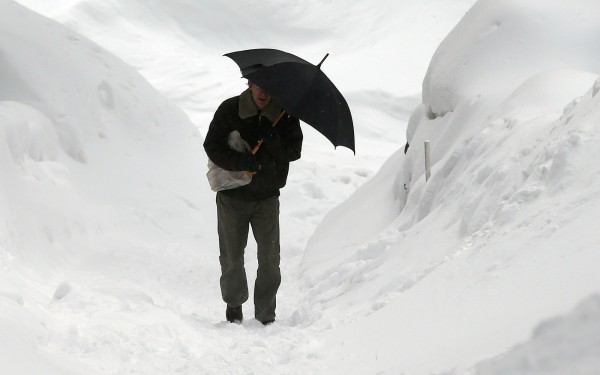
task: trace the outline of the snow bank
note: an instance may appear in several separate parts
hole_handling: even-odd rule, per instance
[[[570,69],[594,72],[600,71],[600,66],[595,49],[599,41],[595,13],[599,6],[593,1],[580,1],[570,6],[559,0],[545,1],[536,0],[524,2],[516,0],[501,1],[493,0],[479,0],[439,46],[433,57],[423,83],[423,102],[435,116],[441,116],[456,109],[459,103],[481,97],[487,101],[504,99],[519,85],[532,76],[545,71],[560,69]]]
[[[460,375],[482,358],[495,356],[519,341],[523,341],[540,320],[563,313],[588,295],[598,292],[600,277],[597,229],[600,189],[600,170],[594,161],[599,158],[600,134],[596,126],[600,110],[597,78],[600,73],[600,55],[592,46],[599,44],[597,15],[600,4],[580,0],[576,5],[542,1],[529,2],[479,0],[441,45],[432,60],[424,84],[423,103],[412,114],[408,138],[411,144],[406,156],[399,149],[371,182],[363,186],[346,202],[328,214],[311,239],[304,258],[303,272],[311,302],[321,320],[336,327],[327,336],[336,373],[360,373],[375,369],[385,373],[423,374],[451,370]],[[431,141],[433,177],[425,183],[423,141]],[[569,356],[560,359],[568,366]],[[370,209],[374,218],[365,218]]]
[[[2,363],[16,366],[10,373],[66,373],[58,370],[53,372],[40,345],[51,337],[46,325],[50,318],[40,313],[48,303],[64,297],[72,291],[69,283],[64,283],[65,273],[103,254],[116,254],[142,242],[158,243],[173,234],[187,237],[205,223],[203,207],[211,203],[202,200],[197,192],[208,188],[202,173],[190,174],[188,170],[204,170],[206,163],[199,134],[183,112],[166,101],[132,68],[82,36],[11,1],[1,1],[0,7],[0,187],[0,302],[3,355]],[[19,360],[17,354],[29,351],[29,360]]]
[[[107,232],[118,230],[111,221],[128,210],[139,213],[163,209],[165,196],[181,205],[200,206],[195,190],[205,186],[202,176],[191,176],[186,172],[189,167],[204,168],[201,138],[184,114],[164,100],[137,72],[86,39],[52,21],[43,18],[11,2],[3,2],[1,51],[3,84],[0,90],[1,143],[3,184],[2,197],[8,204],[1,206],[6,219],[5,236],[26,253],[49,243],[62,250],[61,243],[88,231]]]
[[[545,321],[536,328],[531,338],[500,357],[485,362],[477,366],[476,375],[500,375],[504,374],[519,375],[537,374],[554,375],[569,374],[592,375],[597,373],[600,366],[600,356],[598,348],[600,348],[600,295],[594,295],[581,303],[571,313]]]

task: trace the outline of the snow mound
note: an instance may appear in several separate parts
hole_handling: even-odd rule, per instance
[[[321,319],[340,326],[329,334],[330,359],[341,358],[339,373],[377,368],[386,373],[430,374],[454,368],[461,374],[482,358],[493,357],[525,338],[539,321],[561,313],[589,295],[598,292],[600,277],[597,230],[591,224],[599,221],[600,170],[595,161],[600,157],[599,96],[600,54],[591,46],[599,44],[598,34],[589,31],[600,26],[594,15],[600,11],[600,3],[582,1],[573,7],[557,1],[518,2],[481,0],[473,7],[442,44],[432,59],[424,84],[423,102],[414,112],[409,123],[408,138],[411,144],[406,155],[400,149],[368,184],[363,185],[350,199],[327,215],[309,242],[302,264],[311,306],[317,306]],[[423,142],[430,141],[432,152],[432,178],[425,182]],[[348,358],[344,353],[360,353]]]
[[[460,102],[482,97],[489,101],[493,98],[502,100],[519,85],[530,77],[544,71],[560,69],[570,69],[594,72],[600,72],[600,62],[597,58],[596,46],[600,43],[600,35],[596,32],[598,4],[592,1],[580,1],[574,6],[567,6],[560,0],[545,1],[537,0],[524,2],[516,0],[501,1],[493,0],[480,0],[471,9],[437,49],[432,59],[423,83],[423,101],[437,117],[456,110]]]
[[[0,156],[0,269],[7,271],[1,273],[0,308],[3,312],[0,327],[3,337],[14,337],[13,344],[2,348],[4,359],[16,355],[10,373],[64,373],[48,363],[44,350],[34,344],[52,337],[39,313],[49,302],[69,295],[72,287],[63,279],[67,270],[96,258],[100,254],[116,254],[144,241],[159,243],[172,234],[190,236],[192,227],[204,225],[203,207],[211,203],[202,201],[197,192],[208,188],[203,173],[189,174],[189,170],[205,170],[206,158],[202,150],[202,139],[185,114],[162,97],[132,68],[82,36],[11,1],[1,1],[0,7]],[[31,353],[29,361],[17,359],[20,351]]]
[[[595,295],[580,303],[571,313],[545,321],[536,328],[530,340],[519,345],[500,357],[483,363],[477,366],[477,375],[499,375],[503,374],[520,375],[531,375],[535,374],[554,375],[568,374],[573,375],[590,375],[597,374],[600,367],[600,307],[600,295]]]
[[[0,198],[8,204],[2,206],[1,214],[6,220],[2,229],[6,237],[19,246],[5,246],[5,251],[26,254],[44,243],[54,244],[59,249],[69,248],[63,244],[84,231],[115,231],[114,217],[125,212],[162,210],[165,196],[177,196],[180,202],[185,198],[192,205],[201,207],[194,189],[205,185],[201,178],[188,176],[185,167],[204,168],[205,157],[202,152],[201,138],[184,114],[161,97],[136,71],[85,38],[12,2],[3,2],[0,77],[4,83],[0,89],[0,146],[3,187]],[[107,217],[96,217],[98,212],[106,213]],[[86,212],[95,212],[87,218]]]

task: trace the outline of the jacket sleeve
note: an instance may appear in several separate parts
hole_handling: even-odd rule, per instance
[[[280,121],[280,122],[276,127],[278,136],[274,139],[265,143],[266,147],[273,156],[278,160],[286,162],[291,162],[299,159],[301,155],[303,136],[298,120],[292,117]]]
[[[284,146],[285,158],[290,162],[300,159],[301,155],[303,138],[303,134],[300,127],[299,120],[295,118],[290,117],[288,122],[283,130],[281,135],[284,142]]]
[[[218,166],[226,170],[233,171],[240,171],[240,161],[241,153],[231,149],[228,144],[228,139],[229,135],[232,130],[232,109],[234,114],[237,114],[237,106],[233,106],[230,100],[222,103],[217,110],[211,122],[203,144],[206,152],[210,160]]]

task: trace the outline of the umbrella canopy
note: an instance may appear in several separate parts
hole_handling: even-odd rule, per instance
[[[347,102],[339,91],[320,68],[320,64],[314,65],[292,54],[283,51],[272,49],[253,49],[229,53],[225,55],[235,61],[240,68],[243,76],[263,89],[291,115],[309,124],[331,141],[334,146],[344,146],[355,152],[355,143],[352,117]]]

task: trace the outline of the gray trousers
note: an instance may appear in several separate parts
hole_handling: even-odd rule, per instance
[[[220,284],[223,301],[232,307],[238,307],[248,300],[249,295],[246,274],[244,266],[244,253],[247,243],[250,225],[257,245],[258,268],[254,291],[255,316],[260,322],[275,320],[276,294],[281,282],[280,259],[279,198],[274,197],[259,201],[251,202],[244,201],[229,197],[217,192],[217,210],[221,273]]]

